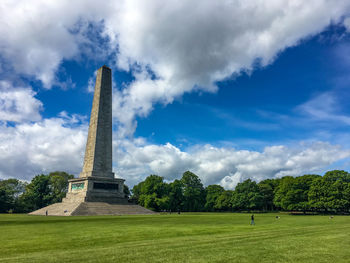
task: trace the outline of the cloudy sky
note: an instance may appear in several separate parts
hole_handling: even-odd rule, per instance
[[[62,170],[78,175],[81,171],[93,94],[96,69],[105,64],[113,69],[114,158],[114,170],[130,187],[150,174],[157,174],[169,181],[180,177],[184,171],[190,170],[199,175],[205,185],[218,183],[230,190],[239,182],[248,178],[259,180],[289,175],[296,176],[308,173],[322,173],[331,169],[350,170],[350,91],[350,0],[228,0],[216,1],[106,0],[102,2],[89,0],[61,1],[35,0],[1,0],[0,5],[0,179],[11,178],[29,180],[36,174]]]

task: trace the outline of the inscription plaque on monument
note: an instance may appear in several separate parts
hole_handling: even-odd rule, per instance
[[[96,189],[111,190],[118,190],[118,184],[102,183],[98,183],[94,182],[93,188]]]
[[[82,190],[83,189],[85,184],[83,183],[74,183],[72,184],[71,185],[71,190]]]

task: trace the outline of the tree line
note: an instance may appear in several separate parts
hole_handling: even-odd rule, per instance
[[[157,211],[210,211],[298,211],[305,212],[310,211],[326,213],[350,213],[350,174],[345,171],[336,170],[326,172],[324,176],[309,174],[298,177],[287,176],[276,179],[266,179],[258,183],[249,179],[237,184],[234,190],[225,190],[221,185],[209,185],[205,187],[197,175],[189,171],[185,172],[181,178],[168,183],[164,181],[163,177],[156,175],[151,175],[132,188],[131,200],[147,208]],[[10,212],[17,213],[29,212],[60,201],[65,195],[68,189],[68,180],[75,177],[65,172],[53,172],[49,174],[37,175],[28,183],[15,179],[0,180],[0,213]],[[130,192],[126,184],[124,190],[125,196],[129,198]]]
[[[166,183],[162,177],[155,175],[150,175],[143,181],[133,187],[132,192],[132,198],[141,205],[147,208],[157,211],[228,211],[298,211],[305,212],[310,211],[328,213],[326,212],[338,213],[350,211],[350,173],[343,171],[335,170],[326,172],[324,176],[309,174],[298,177],[287,176],[276,179],[266,179],[258,183],[249,179],[237,184],[234,190],[225,190],[221,185],[210,185],[204,187],[199,177],[193,173],[188,171],[184,173],[180,180],[175,180],[170,183]]]
[[[9,179],[0,181],[0,213],[27,213],[41,208],[62,201],[68,191],[68,180],[74,178],[74,175],[59,171],[37,175],[32,179],[30,183],[24,182],[17,179]],[[129,198],[130,192],[127,186],[125,184],[124,189],[125,197]]]
[[[9,179],[0,181],[0,213],[4,213],[8,212],[13,213],[25,213],[30,212],[54,203],[59,202],[64,198],[68,189],[68,180],[74,178],[74,176],[65,172],[56,171],[46,175],[42,174],[35,176],[30,183],[24,182],[17,179]]]

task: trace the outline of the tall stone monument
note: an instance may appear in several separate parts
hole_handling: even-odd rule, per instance
[[[98,71],[97,74],[92,108],[91,113],[89,129],[86,147],[83,168],[79,178],[70,180],[68,193],[66,198],[73,199],[80,199],[84,201],[92,201],[112,202],[116,203],[125,201],[123,192],[124,180],[114,178],[114,174],[112,171],[112,82],[111,69],[103,65]]]
[[[103,65],[97,73],[94,95],[85,154],[83,168],[78,178],[69,180],[68,193],[61,203],[57,203],[40,209],[29,214],[36,215],[100,215],[107,214],[111,215],[118,214],[148,214],[153,212],[135,204],[129,203],[123,192],[124,184],[125,179],[115,178],[112,169],[112,78],[111,69]]]

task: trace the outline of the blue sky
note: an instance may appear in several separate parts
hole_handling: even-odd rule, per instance
[[[29,181],[35,174],[63,170],[78,175],[81,169],[93,94],[94,72],[104,63],[113,69],[114,171],[131,186],[153,173],[163,176],[168,181],[179,178],[184,171],[190,170],[199,175],[205,184],[219,184],[231,189],[239,182],[248,178],[259,180],[289,175],[296,176],[308,173],[323,173],[329,169],[349,169],[350,143],[349,129],[350,121],[349,95],[350,75],[350,3],[346,1],[311,1],[307,3],[300,1],[274,1],[271,5],[257,1],[223,1],[215,4],[205,0],[199,7],[192,1],[169,2],[166,7],[159,1],[150,1],[147,6],[138,1],[109,2],[106,7],[97,6],[93,1],[77,1],[68,13],[69,2],[45,4],[37,0],[29,6],[23,1],[5,1],[0,7],[0,54],[0,179],[14,177]],[[10,18],[16,14],[18,19]]]

